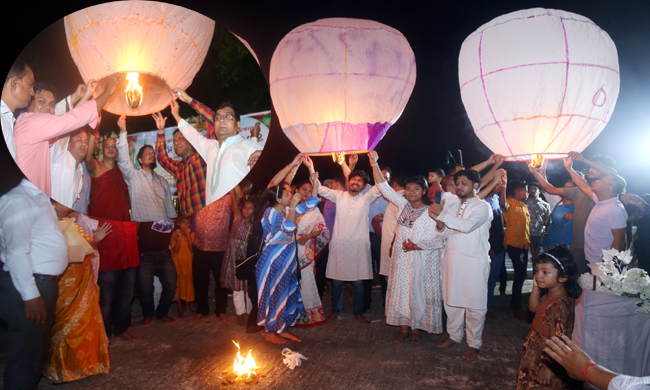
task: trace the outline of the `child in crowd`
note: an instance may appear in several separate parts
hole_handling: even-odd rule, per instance
[[[530,389],[538,389],[561,390],[569,387],[567,383],[570,379],[562,367],[544,353],[547,340],[554,336],[571,335],[573,331],[574,319],[574,300],[581,296],[582,290],[577,281],[578,273],[569,247],[563,244],[554,246],[534,260],[535,268],[537,272],[534,277],[533,289],[529,299],[529,309],[536,313],[532,325],[525,342],[519,369],[518,377],[517,390]],[[540,300],[541,288],[548,291]]]
[[[247,293],[248,288],[246,280],[239,280],[236,276],[236,260],[246,258],[247,239],[250,233],[256,206],[255,202],[249,199],[245,200],[240,210],[238,204],[237,193],[242,191],[237,187],[229,192],[232,200],[233,221],[226,253],[222,264],[221,277],[221,285],[222,287],[233,291],[233,301],[237,317],[237,326],[245,327],[252,307],[250,299]]]
[[[194,239],[194,233],[190,229],[191,220],[188,215],[177,220],[177,228],[172,235],[170,242],[172,256],[177,272],[177,287],[175,300],[177,301],[178,317],[183,318],[185,311],[190,312],[190,302],[194,301],[194,292],[192,270],[192,246]],[[185,308],[183,309],[182,301],[185,301]]]

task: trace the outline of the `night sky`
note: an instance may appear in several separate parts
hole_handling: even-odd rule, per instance
[[[617,170],[628,181],[628,192],[640,194],[650,192],[650,174],[646,171],[650,165],[650,9],[649,0],[591,1],[496,1],[457,1],[423,6],[415,2],[308,2],[258,2],[247,1],[227,2],[172,2],[206,15],[249,42],[259,58],[263,72],[268,81],[268,70],[274,49],[283,36],[297,26],[323,18],[344,17],[375,20],[399,30],[408,40],[415,54],[417,65],[417,79],[413,93],[401,117],[377,146],[380,162],[403,174],[427,174],[429,167],[443,167],[448,148],[459,161],[458,149],[462,150],[464,165],[469,166],[485,160],[491,153],[475,136],[461,101],[458,80],[458,56],[463,40],[483,24],[500,15],[522,9],[541,7],[569,11],[589,18],[610,35],[617,47],[621,74],[621,87],[615,110],[609,123],[602,133],[583,153],[587,157],[604,153],[617,160]],[[0,26],[3,38],[2,73],[6,74],[12,62],[33,38],[57,20],[70,13],[99,2],[49,2],[44,6],[27,0],[3,5],[3,14]],[[262,188],[278,170],[291,161],[297,150],[283,134],[277,119],[273,114],[270,136],[262,156],[248,178]],[[52,40],[43,51],[41,61],[51,62],[57,70],[58,84],[69,86],[61,92],[72,91],[81,78],[70,57],[62,26],[46,36]],[[0,164],[4,176],[0,189],[0,194],[15,184],[19,173],[3,142],[0,146]],[[330,157],[317,157],[314,163],[324,179],[340,171]],[[505,163],[511,177],[527,179],[527,170],[522,163]],[[558,162],[551,165],[550,179],[558,185],[564,168]],[[370,172],[365,155],[358,166]],[[296,179],[307,178],[306,168],[301,168]],[[190,85],[187,93],[201,100]]]

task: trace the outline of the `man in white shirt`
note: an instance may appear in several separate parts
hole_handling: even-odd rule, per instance
[[[128,186],[131,203],[131,220],[135,222],[145,222],[162,220],[177,217],[172,201],[171,194],[167,180],[153,172],[157,164],[153,146],[145,145],[138,152],[137,159],[141,166],[139,170],[135,169],[130,159],[126,127],[126,118],[123,114],[118,121],[120,133],[117,145],[118,153],[118,165]]]
[[[1,124],[4,138],[8,149],[12,157],[16,160],[16,148],[13,133],[14,124],[15,122],[14,111],[20,108],[24,108],[29,105],[31,98],[34,94],[33,86],[35,82],[33,71],[22,61],[18,59],[14,63],[10,69],[3,86],[1,101],[0,105],[1,109]]]
[[[84,201],[79,199],[84,185],[84,169],[82,163],[85,159],[88,149],[88,135],[86,129],[81,129],[54,143],[50,147],[50,161],[52,198],[68,208],[75,208],[77,200]]]
[[[326,321],[335,320],[341,316],[343,289],[345,280],[353,283],[353,314],[356,320],[363,324],[371,324],[363,315],[364,297],[364,280],[373,279],[369,234],[369,214],[370,206],[381,194],[376,186],[364,193],[361,192],[370,179],[364,171],[358,170],[350,173],[348,180],[348,191],[342,191],[330,189],[319,184],[319,195],[336,204],[336,213],[333,233],[330,245],[326,277],[332,279],[332,301],[333,311]],[[310,159],[306,158],[304,164],[308,165],[312,164]]]
[[[58,277],[64,272],[68,262],[67,246],[63,235],[59,229],[56,215],[48,197],[29,181],[23,180],[19,185],[0,198],[0,260],[4,263],[0,275],[0,318],[8,323],[7,356],[4,377],[4,387],[8,389],[29,389],[36,388],[42,374],[46,356],[49,349],[52,327],[55,317],[56,302],[58,297]]]
[[[447,326],[449,338],[439,343],[438,348],[461,343],[466,326],[468,347],[462,358],[476,358],[482,343],[481,338],[487,311],[487,285],[490,271],[489,244],[489,232],[493,215],[491,207],[477,196],[481,182],[480,174],[473,170],[461,170],[454,175],[455,179],[456,193],[460,201],[457,205],[446,209],[444,200],[441,204],[432,204],[429,209],[429,214],[437,223],[436,234],[448,241],[442,266],[442,289],[445,311],[448,317]]]
[[[193,127],[179,116],[179,106],[175,95],[171,105],[171,111],[178,124],[179,129],[185,138],[195,149],[207,164],[205,193],[206,197],[205,201],[206,206],[226,195],[246,176],[257,160],[261,152],[262,148],[258,143],[252,140],[243,138],[239,133],[240,129],[240,122],[235,110],[230,103],[222,103],[217,110],[214,119],[214,129],[217,140],[209,139],[203,136]]]

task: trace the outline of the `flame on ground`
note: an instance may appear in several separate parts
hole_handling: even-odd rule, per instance
[[[237,375],[237,379],[249,378],[253,375],[257,375],[254,369],[258,369],[255,360],[252,358],[250,350],[245,360],[240,353],[240,348],[239,344],[234,341],[231,341],[236,345],[238,349],[237,357],[234,362],[233,369],[234,374]]]
[[[141,105],[143,98],[142,87],[140,87],[138,81],[139,73],[135,72],[131,72],[125,77],[129,82],[125,92],[127,103],[131,109],[137,109]]]

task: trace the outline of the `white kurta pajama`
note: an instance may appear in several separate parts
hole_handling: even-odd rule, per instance
[[[370,204],[381,195],[376,186],[365,193],[358,194],[353,198],[348,191],[332,190],[323,186],[319,186],[318,194],[336,204],[335,228],[331,239],[326,277],[330,279],[341,281],[351,281],[368,280],[373,278],[369,236],[369,221],[368,217]]]
[[[420,329],[430,333],[442,333],[442,311],[441,280],[439,260],[446,242],[434,233],[436,222],[429,217],[426,205],[418,209],[413,209],[410,202],[384,182],[377,185],[383,196],[398,207],[399,213],[395,234],[386,300],[386,324],[397,326],[406,325],[413,329]],[[423,250],[403,252],[402,243],[408,239]]]
[[[465,324],[467,328],[467,342],[470,347],[478,349],[483,345],[481,339],[487,308],[487,286],[490,269],[489,248],[489,230],[493,216],[490,205],[477,197],[473,197],[464,202],[459,203],[445,210],[436,218],[440,221],[445,222],[445,226],[442,231],[435,229],[437,235],[448,240],[442,266],[442,293],[444,304],[448,317],[447,329],[451,339],[457,342],[462,340]]]

